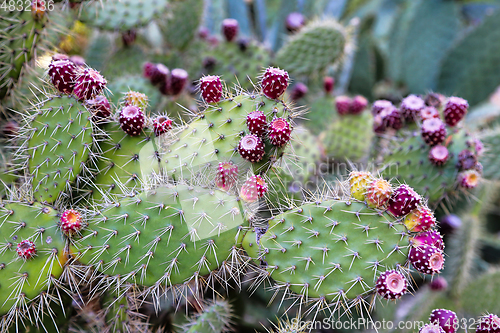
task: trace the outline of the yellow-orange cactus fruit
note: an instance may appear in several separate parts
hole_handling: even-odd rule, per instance
[[[412,212],[405,217],[404,221],[403,221],[408,230],[412,232],[416,232],[425,231],[430,229],[436,224],[436,220],[432,211],[426,206],[420,206]]]
[[[350,192],[352,196],[356,199],[360,201],[365,201],[365,194],[369,185],[374,179],[370,172],[356,171],[352,171],[349,176]]]
[[[377,178],[370,183],[366,191],[365,195],[366,201],[369,206],[373,208],[382,208],[386,205],[392,194],[393,190],[391,184],[387,181],[381,178]]]

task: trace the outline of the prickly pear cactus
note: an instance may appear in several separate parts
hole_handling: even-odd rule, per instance
[[[67,257],[64,250],[65,243],[58,227],[57,211],[47,206],[43,206],[37,203],[32,204],[13,202],[3,202],[0,207],[0,270],[1,274],[0,287],[0,316],[6,315],[2,319],[6,328],[12,323],[19,325],[26,320],[36,323],[42,320],[44,316],[51,316],[51,308],[61,304],[59,295],[52,295],[52,291],[59,286],[58,278],[61,276]]]
[[[92,266],[104,274],[109,274],[111,279],[140,284],[151,287],[162,285],[170,286],[183,283],[210,273],[222,266],[230,266],[225,260],[233,255],[242,236],[245,223],[239,203],[235,198],[222,191],[184,185],[164,186],[135,195],[123,198],[100,209],[90,221],[90,225],[83,233],[83,237],[75,242],[73,252],[81,263]]]
[[[186,323],[178,328],[175,332],[200,333],[220,333],[231,332],[232,315],[233,313],[232,307],[227,300],[217,299],[206,303],[200,313],[196,314]]]
[[[184,49],[194,39],[201,22],[204,8],[204,4],[203,0],[188,0],[186,1],[175,1],[170,3],[170,13],[166,20],[161,20],[159,23],[160,28],[166,38],[169,45],[177,49]]]
[[[333,64],[340,59],[344,51],[344,47],[346,43],[347,35],[344,27],[334,20],[325,20],[310,23],[306,26],[298,33],[292,36],[288,42],[282,47],[276,55],[276,62],[279,66],[287,68],[292,74],[296,75],[318,73],[324,71],[328,66]]]
[[[94,137],[92,133],[94,125],[91,121],[91,114],[82,104],[73,97],[65,96],[53,96],[34,106],[27,116],[27,124],[21,129],[22,135],[26,140],[17,151],[18,159],[27,159],[27,164],[29,175],[32,179],[35,199],[41,202],[53,203],[64,194],[72,191],[76,179],[82,171],[88,171],[86,163],[92,148]]]

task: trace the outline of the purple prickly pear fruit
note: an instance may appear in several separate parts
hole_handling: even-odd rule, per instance
[[[71,61],[77,66],[80,67],[85,67],[87,66],[84,58],[78,55],[73,55],[68,59]]]
[[[384,108],[379,114],[380,118],[381,117],[385,127],[387,128],[391,128],[395,130],[398,130],[402,128],[403,124],[400,112],[396,107],[392,106],[390,107]]]
[[[335,83],[335,79],[333,77],[327,76],[328,77],[324,77],[323,82],[323,87],[326,93],[328,94],[332,92],[334,88]]]
[[[383,133],[386,129],[384,122],[381,116],[380,115],[376,115],[374,116],[373,125],[373,129],[375,133]]]
[[[435,324],[426,324],[419,329],[419,333],[445,333],[445,332],[439,325]]]
[[[381,296],[386,299],[398,299],[407,292],[407,281],[403,274],[395,270],[389,270],[382,273],[379,277],[376,282],[376,287],[377,293]]]
[[[471,151],[467,149],[463,149],[459,154],[458,157],[457,168],[460,170],[468,170],[474,168],[477,163],[477,158],[475,154]]]
[[[456,313],[452,311],[444,309],[435,309],[431,312],[429,320],[431,323],[439,325],[443,329],[445,333],[456,333],[459,326],[459,322]]]
[[[16,251],[19,257],[23,258],[24,260],[28,260],[32,258],[36,255],[37,252],[36,247],[34,242],[30,240],[22,240],[21,242],[17,244]]]
[[[253,111],[247,115],[247,119],[246,120],[247,126],[250,132],[251,133],[258,136],[261,136],[266,132],[267,128],[267,121],[266,117],[262,111]]]
[[[449,156],[449,152],[447,148],[445,146],[441,145],[436,145],[430,149],[428,157],[430,162],[435,165],[438,166],[442,166],[448,160]]]
[[[170,70],[165,65],[161,64],[156,64],[154,68],[150,77],[150,82],[154,85],[162,84],[168,80],[168,76],[170,75]]]
[[[445,99],[446,98],[442,95],[437,93],[431,93],[426,96],[425,101],[426,105],[431,107],[438,108],[444,103]]]
[[[352,99],[350,97],[346,96],[338,96],[335,101],[336,109],[339,115],[344,115],[349,113],[351,108],[352,103]]]
[[[170,119],[166,116],[157,116],[157,117],[153,119],[153,123],[152,125],[155,136],[159,136],[165,133],[171,129],[172,129],[172,120]]]
[[[402,184],[395,190],[389,200],[388,209],[395,217],[399,217],[404,216],[408,214],[417,208],[421,201],[421,197],[410,187],[408,185]]]
[[[219,76],[212,76],[208,76],[202,77],[199,81],[200,90],[202,97],[206,103],[216,103],[220,101],[222,97],[222,84]]]
[[[435,107],[429,106],[430,107],[426,107],[420,111],[420,119],[423,121],[427,119],[437,118],[441,117],[439,115],[439,113]]]
[[[483,316],[478,320],[478,323],[476,329],[476,333],[500,333],[500,318],[496,315],[492,314],[488,314]]]
[[[410,239],[412,243],[412,245],[416,247],[424,245],[424,244],[432,246],[437,248],[441,250],[444,250],[444,242],[442,237],[440,233],[436,231],[432,230],[428,230],[430,231],[423,232],[417,235]]]
[[[265,71],[262,78],[261,83],[262,91],[265,96],[271,99],[276,99],[282,95],[288,87],[289,77],[287,72],[278,68],[272,67],[268,67]]]
[[[220,162],[217,170],[216,179],[216,186],[223,190],[227,191],[233,187],[236,183],[238,175],[238,168],[235,164],[230,161],[226,162]]]
[[[290,32],[296,32],[298,31],[304,26],[305,22],[305,18],[301,13],[297,12],[291,12],[286,18],[286,29]]]
[[[234,19],[228,18],[229,19],[224,19],[222,23],[222,32],[224,36],[228,42],[232,42],[236,37],[239,31],[239,25],[238,21]]]
[[[156,69],[156,65],[155,64],[150,62],[147,62],[143,64],[143,77],[147,79],[151,79]]]
[[[53,85],[55,86],[57,90],[63,93],[70,94],[73,92],[75,84],[76,75],[77,67],[71,60],[67,59],[59,60],[52,61],[49,65],[48,70],[48,74],[50,78]]]
[[[445,261],[442,250],[432,246],[428,245],[422,245],[417,247],[411,247],[409,254],[409,259],[414,268],[418,271],[422,273],[431,275],[440,273],[444,265],[444,261]]]
[[[119,121],[121,129],[126,133],[131,136],[136,136],[140,134],[145,124],[145,116],[139,107],[133,105],[129,105],[124,107],[120,112],[119,117]]]
[[[423,139],[428,145],[433,146],[440,144],[445,141],[447,133],[445,125],[439,118],[430,118],[432,119],[427,119],[423,121],[421,129],[421,134]]]
[[[288,122],[283,118],[276,118],[269,123],[268,130],[268,137],[270,142],[275,146],[280,147],[286,144],[290,139],[292,130]]]
[[[175,96],[181,93],[188,81],[188,73],[184,69],[176,68],[171,71],[171,74],[169,78],[169,82],[168,86],[169,90],[169,94]]]
[[[206,40],[207,38],[210,34],[210,32],[208,28],[204,26],[201,26],[198,30],[198,37],[203,40]]]
[[[391,107],[395,107],[394,106],[391,101],[385,100],[376,100],[372,105],[372,113],[373,115],[377,115],[380,114],[383,109]]]
[[[251,134],[243,137],[240,141],[238,147],[238,151],[243,158],[251,162],[259,162],[263,157],[265,153],[263,140],[255,135]]]
[[[97,71],[91,68],[85,68],[79,71],[78,71],[73,92],[79,100],[88,100],[93,98],[101,93],[107,83],[106,79]]]
[[[129,47],[129,46],[133,45],[136,39],[137,35],[136,31],[132,29],[133,30],[128,30],[122,33],[122,40],[125,47]]]
[[[462,120],[467,113],[469,105],[466,100],[458,97],[450,97],[447,102],[444,109],[444,117],[446,124],[452,127]]]
[[[364,96],[358,95],[352,99],[352,102],[349,111],[352,114],[360,114],[368,105],[368,101]]]
[[[308,92],[308,88],[304,83],[298,82],[293,88],[290,94],[290,98],[294,101],[296,101],[304,97]]]
[[[240,196],[244,201],[249,202],[253,202],[264,196],[264,195],[268,190],[267,184],[264,180],[260,175],[254,175],[247,179],[240,190]]]
[[[432,211],[426,206],[420,206],[407,215],[403,221],[408,230],[413,232],[417,232],[429,230],[431,228],[436,224],[436,220]]]
[[[19,133],[19,129],[20,129],[19,125],[16,121],[12,120],[8,121],[1,127],[1,134],[6,137],[13,137],[18,135]]]
[[[473,169],[472,170],[468,170],[460,172],[457,177],[457,179],[460,185],[464,188],[470,189],[475,188],[478,184],[481,177],[478,171],[477,171]]]
[[[83,218],[79,212],[72,209],[64,211],[61,215],[59,224],[61,229],[63,233],[69,236],[76,234],[84,227],[84,223]]]
[[[448,282],[447,281],[444,277],[438,276],[439,277],[435,277],[430,283],[429,286],[431,290],[437,291],[441,291],[446,290],[448,286]]]
[[[415,95],[410,95],[402,100],[400,108],[401,109],[401,113],[406,122],[412,122],[416,120],[419,116],[420,111],[426,107],[425,102],[423,99]]]
[[[461,219],[456,215],[452,214],[449,214],[440,219],[440,224],[439,222],[441,232],[444,234],[450,234],[454,232],[461,227],[462,223]]]
[[[108,100],[105,96],[100,95],[93,98],[95,99],[87,100],[86,103],[87,107],[91,110],[93,118],[96,120],[108,118],[111,114],[111,107]]]

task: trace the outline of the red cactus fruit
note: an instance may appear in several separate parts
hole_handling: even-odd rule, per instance
[[[382,119],[383,123],[386,128],[391,128],[395,130],[398,130],[402,128],[403,124],[400,112],[396,107],[392,106],[390,107],[384,108],[379,114],[379,115]]]
[[[414,95],[410,95],[402,100],[400,107],[402,115],[406,122],[411,122],[415,120],[419,117],[420,111],[426,107],[424,100],[418,96]]]
[[[298,82],[292,89],[290,94],[290,98],[294,101],[296,101],[304,97],[308,92],[308,88],[304,83],[300,82]]]
[[[480,318],[477,325],[476,332],[477,333],[500,333],[500,318],[496,315],[492,314],[488,314],[481,317]]]
[[[87,66],[84,58],[78,55],[73,55],[69,58],[76,66],[80,67],[84,67]]]
[[[444,244],[442,236],[439,232],[432,230],[431,230],[424,232],[420,233],[412,238],[411,239],[412,244],[417,247],[425,244],[436,247],[437,248],[441,250],[444,250]]]
[[[263,158],[265,153],[263,141],[258,136],[254,135],[245,135],[240,141],[238,147],[238,151],[243,158],[251,162],[259,162]]]
[[[227,41],[229,42],[233,41],[236,37],[239,31],[239,24],[237,20],[236,19],[228,18],[229,19],[224,19],[222,22],[222,32]]]
[[[456,333],[460,325],[459,326],[459,321],[455,312],[449,310],[443,309],[435,309],[431,312],[429,320],[431,323],[439,325],[443,329],[445,333]]]
[[[352,103],[352,99],[350,97],[346,96],[339,96],[335,99],[335,103],[336,109],[339,115],[343,115],[348,114],[351,108]]]
[[[140,134],[145,124],[145,116],[139,107],[131,105],[124,107],[120,112],[119,117],[119,121],[121,129],[129,135],[132,136],[136,136]]]
[[[156,65],[155,64],[150,62],[147,62],[143,64],[143,77],[147,79],[151,79],[156,69]]]
[[[459,173],[457,177],[457,179],[460,185],[461,186],[465,188],[470,189],[475,188],[478,184],[481,177],[478,171],[477,171],[473,169],[471,170],[467,170]]]
[[[439,325],[435,324],[426,324],[419,329],[419,333],[445,333],[445,332]]]
[[[469,106],[468,102],[464,99],[457,97],[450,97],[444,109],[444,117],[446,124],[452,127],[456,125],[459,121],[463,119],[467,112]]]
[[[389,270],[382,273],[379,277],[376,282],[376,287],[377,293],[381,296],[386,299],[398,299],[407,292],[407,281],[403,274],[395,270]]]
[[[446,139],[447,132],[445,124],[438,118],[430,118],[432,119],[427,119],[423,121],[421,129],[421,134],[423,139],[428,145],[433,146],[440,144]]]
[[[408,185],[402,184],[395,190],[389,200],[388,209],[395,217],[400,217],[408,214],[417,208],[421,201],[421,197],[410,187]]]
[[[108,118],[111,114],[111,107],[108,100],[105,96],[99,95],[100,96],[96,96],[94,99],[88,100],[86,101],[86,105],[92,113],[94,120],[98,120]]]
[[[326,93],[328,94],[332,92],[334,88],[335,83],[335,79],[333,77],[327,76],[328,77],[324,77],[323,82],[323,87]]]
[[[171,74],[169,78],[169,82],[168,86],[169,94],[175,96],[181,93],[182,91],[185,87],[187,83],[188,79],[188,74],[186,70],[178,68],[171,70]]]
[[[74,89],[76,76],[76,71],[77,67],[72,61],[68,60],[57,60],[50,63],[48,69],[48,74],[50,78],[52,83],[56,88],[60,92],[68,94],[72,93]]]
[[[251,133],[258,136],[262,136],[264,134],[267,129],[267,120],[265,114],[261,111],[256,110],[252,112],[247,115],[246,122],[248,128],[250,132]]]
[[[471,151],[467,149],[463,149],[459,154],[458,157],[457,168],[460,170],[468,170],[474,168],[477,163],[477,158],[475,154]]]
[[[276,118],[269,123],[268,130],[268,137],[271,144],[275,146],[280,147],[286,144],[290,139],[292,130],[288,122],[283,118]]]
[[[385,100],[376,100],[372,105],[372,114],[374,115],[378,115],[383,109],[391,107],[395,107],[394,106],[391,101]]]
[[[375,115],[373,119],[373,131],[376,133],[383,133],[386,129],[382,117],[379,115]]]
[[[409,254],[409,259],[414,268],[418,271],[424,274],[435,274],[440,273],[444,265],[444,261],[445,261],[442,250],[432,246],[428,245],[422,245],[417,247],[411,247]]]
[[[217,187],[225,191],[227,191],[233,187],[236,183],[238,175],[238,166],[229,160],[228,162],[219,162],[219,165],[217,169],[216,180],[215,180]]]
[[[88,100],[93,98],[101,93],[107,83],[106,79],[97,71],[91,68],[85,68],[78,71],[78,74],[75,82],[75,86],[73,92],[79,100]]]
[[[434,291],[439,291],[446,290],[448,287],[448,283],[446,279],[443,277],[439,276],[434,278],[433,279],[429,285],[430,289]]]
[[[304,15],[298,12],[291,12],[286,18],[286,22],[285,20],[286,25],[286,29],[290,32],[296,32],[300,30],[303,27],[305,23],[305,19]]]
[[[368,205],[373,208],[381,208],[385,206],[389,200],[392,194],[393,190],[390,183],[382,178],[379,178],[372,181],[367,187],[365,195],[365,199]]]
[[[253,202],[264,196],[264,195],[268,190],[267,184],[264,180],[260,175],[253,175],[245,181],[240,191],[240,196],[244,201],[249,202]]]
[[[436,220],[432,211],[426,206],[420,206],[407,215],[403,221],[408,230],[415,232],[425,231],[430,229],[436,224]]]
[[[166,116],[160,115],[153,119],[153,123],[152,125],[155,136],[159,136],[165,133],[171,129],[172,129],[172,120],[170,119]]]
[[[420,111],[420,119],[423,121],[427,119],[435,118],[439,118],[440,117],[439,113],[435,107],[429,106],[430,107],[426,107]]]
[[[36,246],[34,242],[30,240],[24,240],[17,244],[17,246],[16,251],[19,257],[23,258],[24,260],[28,260],[34,257],[37,253]]]
[[[362,112],[368,105],[368,101],[365,97],[360,95],[356,95],[352,100],[352,102],[349,111],[352,114],[358,114]]]
[[[77,210],[70,209],[63,212],[60,218],[60,225],[61,229],[66,235],[70,236],[77,233],[84,227],[84,223],[83,219],[81,215]]]
[[[153,85],[158,85],[163,84],[167,81],[170,74],[170,70],[165,65],[161,64],[155,64],[152,70],[151,77],[150,75],[150,80]]]
[[[202,97],[206,103],[216,103],[220,101],[222,97],[222,84],[219,76],[215,76],[211,75],[212,76],[207,76],[203,77],[199,80],[199,84],[200,90]]]
[[[282,95],[288,87],[289,77],[287,72],[278,68],[268,67],[265,71],[262,78],[261,83],[262,91],[265,96],[271,99],[276,99]]]
[[[446,163],[449,157],[449,152],[447,148],[445,146],[441,145],[436,145],[430,149],[428,157],[430,162],[435,165],[437,166],[441,166]]]

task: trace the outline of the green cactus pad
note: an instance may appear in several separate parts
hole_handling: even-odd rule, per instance
[[[204,0],[185,0],[183,1],[173,1],[170,5],[170,14],[166,20],[159,23],[160,28],[167,41],[168,44],[177,49],[184,49],[195,36],[201,23],[204,7]]]
[[[35,105],[32,111],[31,122],[26,130],[28,138],[26,145],[21,147],[18,154],[28,158],[29,173],[33,180],[34,197],[41,202],[54,203],[63,192],[70,192],[75,180],[82,170],[86,168],[85,164],[93,144],[92,125],[89,111],[74,98],[66,96],[54,96],[39,104]]]
[[[242,93],[236,97],[224,100],[216,104],[208,105],[204,111],[173,139],[173,144],[166,143],[162,157],[162,166],[169,175],[178,175],[183,172],[190,171],[206,170],[209,166],[216,167],[221,162],[230,161],[239,166],[239,175],[245,175],[249,169],[256,174],[266,171],[283,153],[286,146],[277,148],[270,143],[267,138],[264,140],[266,153],[260,162],[252,163],[242,158],[237,151],[238,144],[243,135],[249,134],[246,122],[246,117],[251,111],[260,110],[267,116],[268,123],[274,116],[286,118],[290,123],[295,115],[292,110],[282,101],[270,100],[262,95],[253,93]]]
[[[344,27],[334,20],[327,20],[310,23],[298,33],[292,36],[288,42],[282,47],[276,55],[276,62],[279,67],[286,68],[292,75],[309,75],[324,71],[328,66],[333,64],[339,60],[343,54],[346,41],[346,33]]]
[[[460,193],[457,184],[457,177],[458,171],[456,167],[459,153],[464,149],[470,148],[466,142],[472,138],[462,129],[456,129],[454,133],[452,128],[448,128],[448,135],[452,134],[450,143],[447,146],[450,154],[450,158],[443,166],[439,167],[433,165],[428,158],[430,147],[425,144],[419,132],[405,132],[395,137],[390,144],[389,151],[383,159],[384,166],[380,171],[381,175],[387,179],[396,178],[402,183],[406,183],[429,200],[430,204],[436,204],[446,197],[452,197]]]
[[[61,233],[57,225],[58,221],[57,212],[53,209],[36,203],[32,205],[26,204],[4,202],[0,207],[0,316],[11,311],[23,311],[15,308],[28,309],[26,305],[35,300],[46,311],[44,301],[48,302],[50,297],[44,292],[54,288],[54,281],[63,273],[63,266],[66,260],[64,253],[64,241]],[[24,240],[29,240],[35,243],[36,249],[36,257],[26,260],[22,259],[16,252],[17,244]]]
[[[335,98],[329,94],[325,96],[317,97],[313,97],[312,99],[308,99],[308,103],[305,104],[308,105],[309,109],[307,113],[303,116],[308,120],[303,123],[311,132],[317,135],[322,131],[326,129],[330,123],[336,121],[338,114],[335,109]]]
[[[354,161],[361,161],[367,158],[370,150],[373,136],[373,118],[370,112],[366,111],[359,115],[349,115],[338,116],[336,120],[330,124],[324,132],[320,134],[320,140],[325,150],[325,154],[329,157],[339,161],[343,161],[347,160]]]
[[[483,131],[480,138],[484,145],[487,151],[485,153],[483,159],[484,172],[483,174],[484,178],[494,180],[500,180],[500,171],[498,167],[500,164],[500,154],[498,154],[498,150],[500,146],[500,127],[497,127],[488,131]]]
[[[260,239],[260,246],[256,240],[255,233],[247,233],[243,242],[243,247],[251,257],[258,258],[267,262],[267,270],[271,278],[277,282],[277,286],[307,298],[323,298],[328,302],[341,302],[369,294],[373,291],[374,283],[380,272],[405,264],[409,247],[408,233],[405,226],[388,215],[369,208],[363,203],[355,201],[344,201],[335,199],[306,204],[274,217],[269,222],[269,229]]]
[[[92,220],[73,250],[78,260],[84,264],[93,266],[104,274],[118,275],[123,282],[136,282],[147,286],[180,284],[218,269],[233,252],[243,234],[242,228],[245,223],[241,211],[240,203],[235,198],[221,191],[183,185],[173,187],[165,186],[130,197],[126,197],[100,210]]]
[[[108,136],[106,140],[100,143],[100,148],[102,152],[97,163],[97,168],[98,172],[93,181],[94,190],[92,196],[94,200],[102,199],[102,195],[123,193],[124,189],[123,186],[130,189],[142,187],[142,183],[154,172],[159,173],[159,159],[153,136],[152,130],[145,128],[139,136],[131,136],[125,133],[117,122],[112,122],[105,125],[103,129]]]
[[[0,19],[0,97],[1,100],[18,79],[24,66],[35,56],[38,43],[46,21],[46,15],[40,20],[35,20],[32,15],[31,11],[19,11],[7,12],[2,8],[2,16]]]
[[[231,305],[227,300],[217,299],[204,305],[202,312],[194,315],[188,322],[181,326],[174,332],[185,333],[222,333],[231,332],[230,326],[233,312]]]
[[[251,81],[253,78],[257,77],[270,62],[270,52],[265,47],[250,40],[245,48],[241,48],[237,42],[222,42],[206,53],[203,61],[205,66],[201,71],[207,74],[221,76],[227,83],[235,84],[249,90],[253,90],[256,83]]]
[[[105,2],[93,1],[82,4],[80,20],[92,26],[107,30],[115,30],[124,31],[145,26],[155,19],[160,17],[167,10],[168,4],[168,0],[108,0]]]

